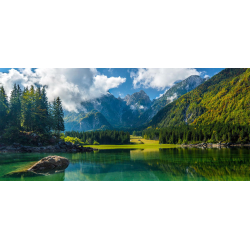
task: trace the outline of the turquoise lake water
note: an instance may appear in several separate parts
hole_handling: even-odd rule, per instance
[[[250,149],[245,148],[227,149],[206,149],[168,148],[170,149],[150,150],[131,150],[127,149],[117,150],[103,150],[87,153],[61,153],[56,155],[64,156],[70,160],[70,164],[66,170],[58,173],[43,175],[20,173],[11,175],[10,173],[25,170],[44,157],[55,154],[47,153],[42,154],[36,153],[4,154],[0,154],[0,180],[3,181],[203,181],[250,180]]]

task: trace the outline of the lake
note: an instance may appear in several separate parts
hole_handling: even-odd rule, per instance
[[[10,172],[19,171],[26,169],[44,157],[55,154],[51,153],[46,153],[42,154],[36,153],[0,154],[0,180],[3,181],[213,181],[250,180],[250,149],[244,148],[237,148],[229,149],[225,148],[219,149],[178,148],[177,148],[169,148],[165,149],[128,149],[100,150],[95,152],[85,153],[61,153],[57,154],[70,159],[70,164],[66,170],[62,172],[48,175],[24,174],[19,174],[9,175]]]

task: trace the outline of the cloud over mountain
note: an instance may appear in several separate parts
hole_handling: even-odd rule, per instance
[[[192,75],[200,75],[200,74],[196,69],[188,68],[173,68],[175,69],[167,68],[161,68],[163,69],[155,68],[149,68],[145,69],[141,68],[136,71],[135,73],[134,71],[130,73],[130,76],[133,80],[133,84],[134,88],[144,87],[145,88],[150,88],[148,87],[154,88],[158,90],[162,90],[168,87],[168,88],[172,87],[177,80],[183,80]]]
[[[59,95],[62,100],[63,106],[67,111],[78,111],[78,110],[82,101],[89,100],[93,98],[97,98],[107,93],[109,89],[118,87],[118,86],[126,81],[126,78],[116,77],[108,77],[105,75],[101,75],[96,69],[82,68],[68,68],[62,69],[52,68],[48,69],[42,68],[38,68],[33,71],[30,69],[22,69],[18,70],[12,69],[7,73],[0,73],[0,82],[4,87],[8,95],[9,95],[15,83],[23,87],[31,86],[33,84],[39,84],[43,86],[47,86],[47,95],[50,102]]]

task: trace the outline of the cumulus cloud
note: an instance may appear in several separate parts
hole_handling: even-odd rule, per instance
[[[0,82],[4,87],[8,95],[9,95],[15,83],[20,85],[20,87],[29,87],[35,84],[39,84],[42,86],[47,86],[47,93],[49,101],[53,101],[58,95],[62,100],[64,109],[77,112],[81,107],[81,102],[102,96],[102,95],[107,94],[109,89],[118,87],[118,86],[126,81],[126,78],[116,77],[108,77],[104,75],[100,75],[96,69],[83,68],[75,69],[73,68],[57,69],[52,68],[48,69],[37,68],[34,72],[30,69],[22,69],[18,70],[12,69],[7,73],[0,73]]]
[[[200,75],[200,74],[196,69],[190,68],[179,68],[181,69],[175,68],[174,69],[166,68],[159,69],[153,68],[149,68],[145,69],[138,69],[137,72],[130,72],[130,76],[133,80],[133,84],[134,88],[144,87],[145,88],[150,88],[148,87],[154,88],[158,90],[162,90],[168,87],[168,88],[172,87],[177,80],[183,80],[192,75]]]

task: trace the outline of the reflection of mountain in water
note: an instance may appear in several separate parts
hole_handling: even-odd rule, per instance
[[[208,180],[212,181],[227,180],[250,180],[250,167],[249,150],[247,149],[220,149],[222,150],[214,149],[203,150],[201,149],[187,149],[180,148],[174,149],[160,150],[159,155],[159,159],[157,163],[157,167],[159,171],[167,173],[168,179],[171,180],[177,180],[181,178],[183,180]],[[167,158],[163,156],[167,154]]]

